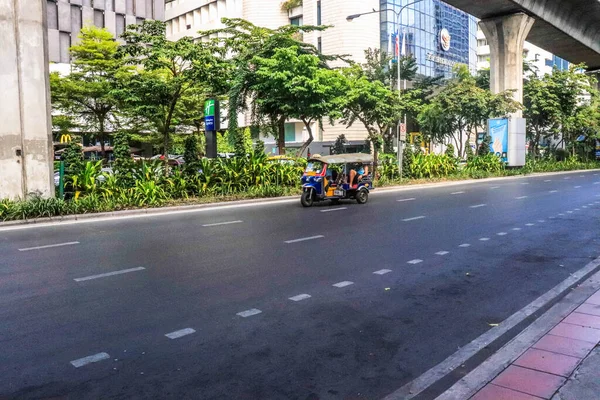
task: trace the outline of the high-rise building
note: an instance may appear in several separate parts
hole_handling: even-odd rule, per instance
[[[49,58],[52,63],[68,64],[70,60],[69,48],[77,42],[79,32],[83,26],[94,25],[101,28],[105,28],[116,37],[123,33],[127,25],[139,23],[145,19],[151,19],[164,20],[164,0],[42,0],[47,2],[48,41],[49,47]]]
[[[416,59],[418,68],[418,74],[429,77],[440,76],[450,77],[454,64],[461,63],[466,65],[474,72],[476,68],[477,30],[477,22],[476,18],[439,0],[425,0],[409,5],[415,0],[381,0],[381,10],[389,10],[381,14],[380,44],[383,49],[390,48],[390,39],[394,44],[399,33],[398,43],[400,48],[404,42],[406,47],[405,52]],[[404,6],[408,6],[400,13],[400,33],[395,14]]]

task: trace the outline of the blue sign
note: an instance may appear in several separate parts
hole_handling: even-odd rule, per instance
[[[205,130],[208,131],[216,131],[215,126],[215,116],[213,115],[209,116],[208,114],[206,117],[205,115]]]
[[[508,119],[490,119],[489,122],[489,135],[491,139],[490,147],[490,151],[502,159],[502,161],[507,162],[508,160],[508,131],[509,123]]]

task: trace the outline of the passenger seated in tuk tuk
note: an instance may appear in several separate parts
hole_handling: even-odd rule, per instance
[[[350,178],[349,183],[351,187],[358,185],[358,182],[366,175],[368,175],[368,166],[359,165],[358,167],[358,171],[354,169],[351,169],[349,174]]]

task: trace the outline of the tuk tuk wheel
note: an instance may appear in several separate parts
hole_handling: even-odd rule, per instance
[[[361,189],[356,195],[356,200],[358,204],[363,204],[367,203],[368,199],[368,191],[365,189]]]
[[[301,196],[301,202],[302,206],[306,207],[310,207],[313,205],[314,201],[311,190],[306,190],[308,191],[304,191]]]

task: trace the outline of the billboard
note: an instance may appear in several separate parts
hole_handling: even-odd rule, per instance
[[[490,146],[490,151],[501,158],[503,162],[508,162],[508,148],[509,126],[509,119],[490,119],[488,125],[488,132],[491,139]]]

